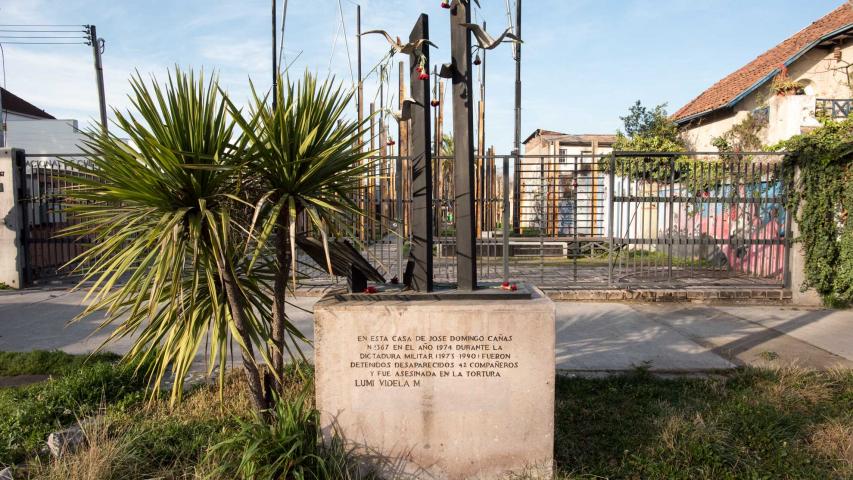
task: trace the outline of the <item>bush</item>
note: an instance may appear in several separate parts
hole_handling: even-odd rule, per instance
[[[324,446],[319,425],[319,413],[311,404],[310,398],[312,390],[309,383],[294,399],[275,402],[275,407],[267,413],[268,419],[257,413],[251,421],[240,421],[239,430],[230,438],[212,447],[208,456],[208,462],[220,465],[214,471],[215,478],[235,478],[257,480],[272,480],[284,478],[327,479],[341,479],[358,478],[347,453],[339,442],[335,441],[329,446]]]

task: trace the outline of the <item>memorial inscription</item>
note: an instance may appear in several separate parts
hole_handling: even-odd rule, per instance
[[[554,305],[540,290],[531,289],[531,298],[520,300],[427,300],[348,301],[331,294],[315,306],[315,376],[317,405],[327,440],[336,433],[366,459],[385,459],[390,470],[380,467],[381,478],[482,479],[502,479],[511,473],[538,471],[543,474],[532,478],[550,478],[553,448],[555,353]]]
[[[519,362],[515,360],[512,351],[513,335],[490,335],[356,335],[358,359],[350,361],[350,368],[360,371],[362,375],[354,380],[354,386],[363,388],[376,387],[393,387],[406,388],[421,387],[421,378],[501,378],[506,370],[519,368]]]

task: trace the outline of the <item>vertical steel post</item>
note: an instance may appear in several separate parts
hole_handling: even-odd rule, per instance
[[[503,200],[502,204],[503,208],[502,217],[502,239],[503,243],[502,250],[503,274],[503,282],[509,282],[509,246],[510,198],[509,187],[510,189],[509,174],[509,156],[504,156],[502,161],[503,189]]]
[[[518,232],[520,228],[520,207],[521,201],[520,174],[518,173],[521,143],[521,99],[522,93],[521,70],[521,42],[513,42],[515,65],[515,119],[514,146],[516,157],[514,189],[515,206],[513,212],[513,228]],[[514,33],[521,39],[522,35],[521,27],[522,23],[522,0],[516,0],[516,21]]]
[[[278,70],[276,53],[277,55],[277,40],[276,33],[277,21],[276,4],[278,0],[272,0],[271,24],[272,50],[271,48],[272,58],[272,66],[271,70],[272,76],[272,109],[275,110],[277,106],[277,90]]]
[[[608,266],[608,286],[613,286],[614,260],[614,195],[616,168],[615,156],[612,152],[609,159],[608,197]]]
[[[451,10],[450,20],[452,65],[454,146],[454,167],[456,214],[456,236],[457,280],[459,290],[471,291],[477,288],[477,282],[474,189],[474,177],[473,126],[472,105],[473,97],[471,71],[471,34],[464,24],[471,23],[471,15],[468,0],[462,0],[455,3],[455,7]]]
[[[676,157],[672,155],[671,159],[670,166],[669,197],[668,227],[669,231],[667,236],[668,242],[667,253],[668,251],[668,281],[672,282],[673,278],[673,249],[674,237],[673,233],[674,213],[675,181]]]
[[[107,112],[105,100],[104,84],[102,60],[101,41],[97,36],[96,25],[89,25],[89,39],[93,48],[94,64],[99,101],[99,110],[102,129],[104,133],[108,133],[108,127]]]
[[[411,186],[412,200],[411,229],[412,235],[411,256],[414,261],[412,287],[417,291],[429,292],[433,290],[433,214],[432,203],[433,191],[432,158],[430,143],[432,137],[430,117],[430,78],[419,79],[421,73],[429,73],[429,55],[428,46],[425,42],[419,50],[410,55],[410,69],[409,73],[411,96],[416,103],[411,105],[408,146],[412,171]],[[429,39],[428,16],[422,13],[410,34],[409,41],[414,42],[421,39]],[[420,65],[424,68],[420,73],[416,70]],[[419,64],[422,57],[425,61],[423,65]]]

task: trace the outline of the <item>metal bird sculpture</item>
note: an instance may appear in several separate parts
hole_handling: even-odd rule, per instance
[[[413,42],[403,43],[399,37],[393,38],[386,30],[370,30],[362,33],[361,35],[378,34],[382,35],[386,38],[390,45],[394,54],[400,53],[407,54],[415,54],[417,50],[421,49],[424,43],[433,47],[438,48],[435,44],[426,39],[421,39]]]
[[[491,37],[480,25],[471,23],[463,23],[462,25],[471,30],[477,40],[480,48],[486,50],[490,50],[495,48],[502,43],[505,38],[521,43],[521,39],[516,35],[511,32],[512,28],[507,28],[499,37],[495,38]]]
[[[454,0],[449,4],[448,8],[452,9],[456,7],[460,2],[465,1],[469,6],[470,4],[470,0]],[[480,7],[479,1],[477,0],[473,0],[473,2],[478,6],[476,7]]]
[[[387,113],[390,115],[398,122],[410,120],[412,117],[412,105],[417,105],[422,106],[419,102],[411,98],[403,98],[403,104],[401,110],[387,110]]]

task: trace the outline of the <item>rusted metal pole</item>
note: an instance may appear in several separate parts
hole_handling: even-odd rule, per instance
[[[406,180],[405,172],[409,169],[410,156],[409,139],[409,122],[403,119],[398,122],[398,153],[400,157],[399,163],[401,168],[399,173],[401,177],[401,191],[397,193],[401,199],[409,199],[411,186]],[[398,108],[402,111],[406,94],[404,61],[398,62]],[[409,210],[403,201],[400,208],[404,211],[397,213],[402,220],[404,228],[402,233],[407,236],[410,232],[410,223]]]
[[[456,2],[450,16],[453,97],[454,155],[454,178],[456,213],[456,253],[458,290],[471,291],[476,289],[477,284],[474,187],[474,152],[472,104],[473,97],[471,71],[471,35],[465,24],[472,22],[468,0]]]
[[[429,56],[428,45],[423,43],[420,51],[410,55],[410,76],[411,96],[415,102],[411,107],[409,154],[411,158],[412,225],[411,256],[414,261],[412,284],[413,290],[426,292],[433,291],[433,257],[432,166],[432,159],[429,144],[431,138]],[[428,16],[422,13],[409,36],[410,42],[429,38]],[[416,71],[419,66],[424,67],[421,72]],[[422,73],[427,73],[426,78],[421,79]]]

